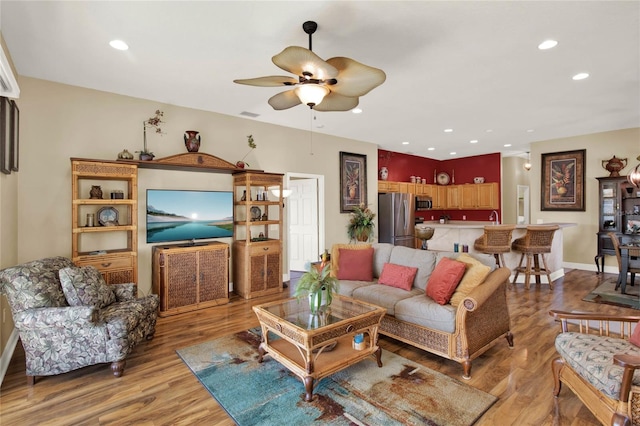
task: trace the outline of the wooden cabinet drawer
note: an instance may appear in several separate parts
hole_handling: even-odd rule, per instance
[[[276,243],[256,244],[251,245],[249,255],[251,256],[271,254],[275,253],[279,253],[280,248],[279,243],[275,242]]]
[[[132,268],[134,261],[134,257],[130,255],[107,255],[103,256],[99,255],[98,256],[84,257],[77,260],[76,263],[79,266],[93,266],[102,271],[114,270]]]

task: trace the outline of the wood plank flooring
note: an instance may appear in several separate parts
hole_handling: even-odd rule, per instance
[[[246,301],[235,296],[230,304],[204,310],[158,319],[156,336],[152,341],[142,343],[129,358],[122,378],[113,378],[108,364],[88,367],[62,375],[38,378],[34,387],[27,387],[24,366],[24,355],[20,343],[12,359],[0,390],[0,425],[196,425],[233,425],[232,421],[179,358],[174,350],[259,325],[250,306],[288,296],[286,291],[281,295]],[[510,350],[503,339],[473,362],[472,379],[465,383],[495,395],[500,399],[479,421],[478,425],[599,425],[598,421],[568,389],[564,388],[557,400],[552,397],[552,378],[550,363],[555,354],[553,342],[559,327],[548,314],[549,309],[594,311],[624,314],[638,314],[632,309],[580,301],[584,296],[611,274],[598,275],[593,272],[572,270],[556,282],[553,292],[544,284],[525,291],[521,284],[507,290],[515,348]],[[380,340],[382,347],[462,381],[460,365],[382,336]]]

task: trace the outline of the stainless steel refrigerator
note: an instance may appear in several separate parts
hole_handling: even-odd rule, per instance
[[[379,233],[378,240],[382,243],[390,243],[394,245],[413,247],[415,246],[414,235],[415,229],[415,197],[413,194],[401,193],[384,193],[378,195],[378,215]]]

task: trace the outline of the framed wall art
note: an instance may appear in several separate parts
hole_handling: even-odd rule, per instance
[[[10,156],[11,134],[11,105],[9,99],[5,97],[0,97],[0,172],[7,174],[11,174],[11,160]]]
[[[542,154],[541,157],[541,211],[585,211],[585,203],[584,196],[585,192],[584,177],[586,150],[579,150]]]
[[[366,155],[357,154],[344,152],[340,152],[340,213],[350,213],[356,207],[362,205],[367,205],[367,186]]]
[[[19,109],[17,104],[15,100],[10,101],[11,106],[10,121],[10,146],[9,150],[10,162],[10,170],[18,172],[19,168]]]

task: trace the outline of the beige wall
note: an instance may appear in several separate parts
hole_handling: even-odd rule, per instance
[[[160,157],[186,152],[183,139],[184,130],[193,129],[200,131],[202,142],[200,150],[232,162],[239,160],[249,151],[246,135],[253,134],[257,147],[246,159],[253,168],[280,173],[293,172],[323,175],[325,179],[326,245],[347,241],[346,228],[348,215],[339,213],[339,150],[368,155],[368,180],[376,183],[377,145],[319,134],[313,134],[314,153],[310,152],[310,133],[256,121],[170,105],[29,78],[22,78],[20,104],[22,125],[21,148],[21,162],[18,205],[20,213],[18,228],[20,239],[17,258],[20,262],[52,255],[70,256],[71,246],[70,230],[71,222],[70,157],[105,159],[114,159],[124,147],[133,152],[142,148],[142,122],[160,108],[164,113],[163,135],[147,133],[148,148]],[[145,243],[146,237],[144,226],[145,196],[147,188],[202,189],[231,190],[231,176],[226,174],[141,169],[139,173],[139,288],[147,294],[151,287],[151,246]],[[377,209],[376,185],[368,185],[368,201]]]
[[[17,222],[18,224],[18,180],[19,174],[15,173],[8,175],[0,173],[0,221],[0,269],[16,264],[17,259],[18,243]],[[4,354],[4,350],[13,330],[13,323],[11,317],[11,312],[5,297],[1,295],[0,300],[0,354]],[[9,52],[5,44],[1,34],[0,35],[0,44],[7,57],[15,75],[17,75],[13,66]],[[0,371],[4,371],[5,365],[1,365]]]
[[[523,167],[527,159],[519,157],[502,157],[501,185],[502,197],[501,203],[502,219],[501,223],[509,224],[513,224],[517,223],[517,185],[529,185],[530,175]]]
[[[602,166],[602,161],[610,159],[614,155],[619,158],[628,158],[628,165],[620,174],[625,175],[639,162],[635,159],[640,153],[640,128],[629,129],[551,140],[531,144],[531,161],[533,166],[530,172],[532,224],[540,220],[547,222],[575,222],[578,226],[564,229],[564,261],[569,264],[595,270],[594,257],[597,251],[597,243],[596,234],[598,230],[598,184],[597,177],[603,177],[609,174]],[[586,210],[582,212],[557,212],[541,211],[540,207],[541,179],[541,154],[573,150],[586,149],[585,180],[585,202]],[[606,265],[617,268],[616,259],[610,256],[605,256]]]

